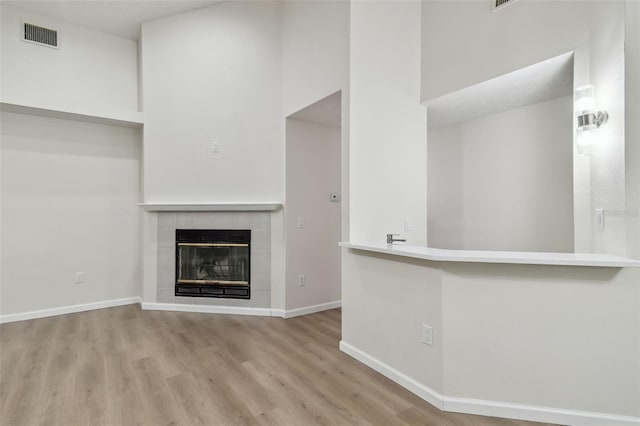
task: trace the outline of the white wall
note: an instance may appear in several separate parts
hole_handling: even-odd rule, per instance
[[[385,241],[385,233],[401,233],[412,244],[426,244],[426,108],[419,103],[420,71],[420,2],[383,2],[351,2],[350,120],[350,240],[355,241]],[[414,228],[407,233],[403,229],[404,219]]]
[[[2,315],[136,296],[140,296],[139,213],[136,204],[139,197],[140,130],[10,113],[2,113],[1,150],[2,243],[1,309]],[[75,284],[75,272],[85,272],[85,284]]]
[[[343,314],[342,341],[388,365],[419,383],[439,392],[443,391],[443,333],[441,295],[441,272],[436,264],[425,265],[422,261],[372,253],[347,251],[343,259]],[[433,347],[422,343],[422,324],[433,327]]]
[[[146,202],[161,201],[280,201],[283,195],[284,121],[281,116],[280,4],[272,2],[228,2],[144,24],[141,33],[145,115],[144,194]],[[210,153],[211,141],[220,142],[220,153]]]
[[[287,116],[319,100],[346,87],[348,78],[349,48],[349,1],[285,1],[282,5],[282,86],[283,114]]]
[[[429,231],[429,246],[461,249],[573,252],[572,129],[572,95],[467,121],[446,127],[430,129],[428,133]]]
[[[627,207],[626,216],[627,238],[627,255],[640,260],[640,123],[637,119],[640,113],[640,3],[632,0],[627,0],[626,5],[625,68],[625,137],[626,141],[625,164],[626,199]]]
[[[440,127],[428,130],[427,179],[427,200],[428,245],[432,247],[450,249],[464,249],[463,216],[464,209],[463,200],[464,177],[463,170],[463,136],[462,127],[459,123],[455,125]]]
[[[640,413],[640,324],[637,319],[640,306],[640,269],[587,268],[519,265],[477,265],[452,263],[443,266],[442,296],[444,331],[444,392],[449,396],[605,413],[638,417]],[[594,424],[613,424],[603,421]]]
[[[624,68],[623,45],[625,4],[621,1],[599,2],[582,1],[568,2],[521,0],[493,13],[485,3],[472,1],[448,2],[423,2],[422,98],[427,99],[458,90],[565,52],[574,51],[574,87],[589,83],[595,84],[600,103],[616,115],[600,132],[601,152],[590,157],[579,156],[574,151],[574,249],[578,252],[601,252],[626,255],[625,221],[624,182]],[[599,230],[595,224],[594,208],[604,208],[607,225]],[[470,33],[475,34],[471,39],[466,35]]]
[[[469,0],[451,2],[423,0],[422,93],[422,100],[434,98],[525,67],[570,51],[588,42],[590,19],[590,7],[587,1],[519,0],[493,13],[486,2]]]
[[[344,239],[348,239],[349,222],[348,191],[348,132],[349,97],[348,93],[349,67],[349,12],[350,5],[348,1],[283,1],[281,7],[282,88],[282,116],[286,117],[340,91],[341,107],[341,158],[342,163],[340,172],[343,177],[341,187],[335,190],[342,193],[340,228]],[[280,260],[278,249],[274,247],[272,251],[273,267],[272,285],[277,287],[279,283],[292,282],[286,275],[285,268],[295,268],[295,263],[282,251]],[[285,223],[274,223],[288,214],[289,200],[285,199],[285,214],[274,215],[272,226],[272,235],[276,234],[278,229],[282,230],[281,236],[289,236],[290,230]],[[282,297],[287,299],[287,309],[294,305],[298,306],[302,299],[296,294],[301,290],[287,285],[286,293],[283,285]],[[333,301],[340,297],[338,292],[329,289],[323,301]],[[289,180],[285,175],[286,166],[281,173],[281,181]],[[277,298],[278,292],[272,286],[272,297]],[[278,306],[278,300],[272,299],[272,306]]]
[[[590,156],[590,188],[592,212],[591,217],[592,252],[607,253],[625,256],[627,254],[626,243],[625,158],[625,37],[625,3],[619,1],[609,4],[593,3],[591,22],[593,23],[590,40],[590,79],[595,88],[598,107],[609,112],[609,122],[598,130],[597,151]],[[596,225],[594,211],[602,207],[605,211],[605,226],[603,230]],[[635,143],[632,138],[628,138],[629,145]],[[630,116],[633,121],[638,118]]]
[[[1,310],[3,315],[136,296],[140,295],[139,218],[138,207],[141,139],[140,130],[2,112],[2,257]],[[2,101],[27,104],[54,109],[69,109],[87,114],[105,114],[138,111],[137,49],[136,42],[1,4],[1,10],[1,79]],[[59,30],[60,50],[44,47],[21,41],[19,31],[23,20]],[[86,284],[75,284],[75,272],[85,272]]]
[[[138,111],[137,50],[136,42],[55,19],[39,15],[3,4],[1,8],[1,48],[2,54],[1,83],[2,101],[91,112]],[[21,26],[23,21],[57,29],[60,49],[55,49],[21,41]]]
[[[337,301],[341,299],[341,264],[339,243],[341,235],[341,203],[331,202],[328,195],[332,192],[340,193],[341,173],[340,139],[341,133],[340,128],[289,118],[286,125],[286,174],[287,178],[286,191],[285,233],[286,237],[286,306],[287,310]],[[306,286],[298,286],[298,275],[306,275]],[[304,217],[305,223],[304,228],[298,228],[298,217]]]

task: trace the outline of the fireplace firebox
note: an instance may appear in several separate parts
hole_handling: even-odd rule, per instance
[[[176,275],[175,296],[213,297],[217,298],[250,299],[250,258],[251,230],[210,230],[176,229]]]

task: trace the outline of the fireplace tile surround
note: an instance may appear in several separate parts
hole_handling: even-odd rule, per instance
[[[271,216],[269,212],[210,212],[187,211],[183,212],[158,212],[157,302],[162,303],[261,308],[271,308],[271,273],[270,269],[271,257],[271,236],[270,232]],[[251,250],[251,299],[231,299],[175,296],[175,229],[251,229],[252,233]]]

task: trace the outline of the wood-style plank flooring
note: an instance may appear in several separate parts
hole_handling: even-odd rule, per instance
[[[338,350],[341,328],[341,311],[335,310],[290,319],[176,312],[143,311],[136,305],[119,307],[0,325],[0,425],[276,425],[436,425],[450,426],[527,425],[535,423],[441,412],[404,389]]]

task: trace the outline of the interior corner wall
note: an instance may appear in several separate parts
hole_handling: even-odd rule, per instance
[[[341,173],[340,153],[341,149],[340,137],[342,132],[340,128],[289,118],[287,122],[286,135],[287,174],[286,195],[285,233],[286,239],[286,306],[287,310],[323,304],[341,300],[341,266],[339,242],[341,237],[340,222],[340,203],[329,201],[329,193],[340,191]],[[300,287],[298,280],[299,275],[305,275],[305,285]],[[304,217],[304,227],[298,227],[298,217]]]
[[[426,155],[426,108],[420,104],[420,59],[421,3],[417,1],[398,2],[381,1],[377,2],[351,2],[350,124],[350,175],[349,184],[350,198],[350,241],[384,242],[386,233],[402,234],[410,244],[426,245]],[[405,231],[405,222],[413,229]]]
[[[280,4],[276,2],[222,2],[215,5],[143,24],[141,33],[142,45],[143,100],[145,109],[144,192],[146,202],[276,201],[281,201],[283,196],[284,138],[284,121],[281,115],[281,89]],[[219,142],[219,152],[212,152],[211,143]]]
[[[62,109],[91,112],[138,111],[137,45],[134,41],[30,12],[5,4],[1,4],[1,87],[2,101]],[[24,21],[58,30],[59,49],[22,41],[20,27]]]
[[[3,315],[139,296],[141,273],[139,230],[139,212],[136,203],[139,199],[140,130],[67,120],[2,112],[1,117],[1,183],[2,237],[1,304],[0,308]],[[84,284],[75,284],[76,272],[84,272]]]

